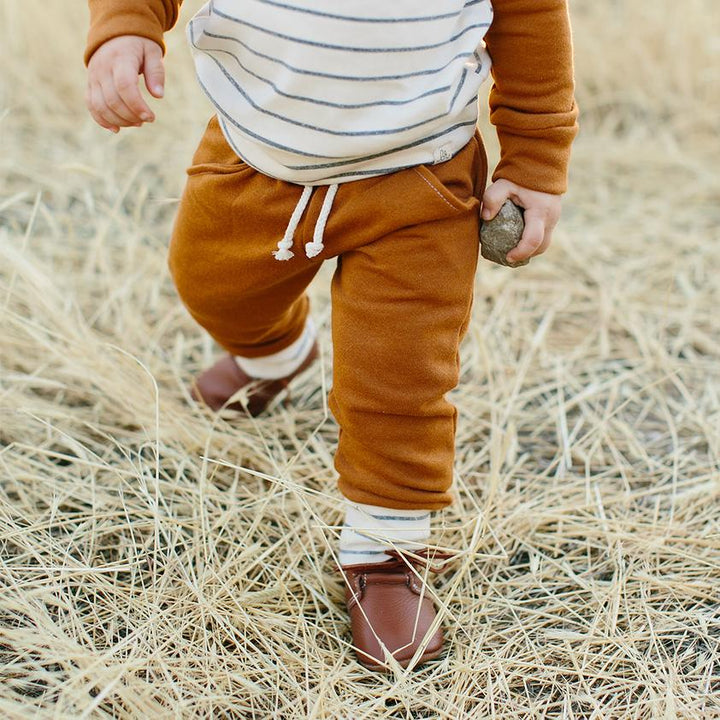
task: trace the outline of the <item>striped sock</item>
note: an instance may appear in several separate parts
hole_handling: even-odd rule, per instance
[[[345,523],[341,532],[339,547],[339,565],[347,565],[363,563],[379,563],[391,558],[383,551],[394,547],[418,551],[427,546],[430,536],[431,510],[400,510],[377,506],[355,503],[345,500],[346,514]]]

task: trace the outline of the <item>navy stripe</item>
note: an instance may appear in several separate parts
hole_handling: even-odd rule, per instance
[[[378,515],[370,514],[370,516],[376,519],[382,520],[403,521],[412,521],[423,520],[429,518],[431,514],[429,511],[427,514],[420,516],[416,518],[412,517],[389,515]]]
[[[420,99],[449,90],[449,85],[433,89],[411,98],[403,100],[385,100],[365,103],[351,104],[336,103],[308,97],[295,95],[284,92],[269,80],[254,72],[245,66],[236,55],[226,50],[207,47],[202,50],[207,53],[220,53],[228,55],[235,60],[241,69],[251,76],[271,87],[277,95],[302,102],[323,106],[333,107],[343,109],[354,109],[383,106],[398,106],[410,104]]]
[[[385,554],[386,550],[352,550],[340,549],[341,554],[366,554],[370,555],[381,554]]]
[[[440,132],[414,142],[385,151],[358,158],[326,164],[299,166],[287,166],[289,170],[302,170],[319,169],[352,165],[389,155],[424,144],[448,134],[462,127],[475,126],[477,121],[475,120],[456,124]],[[245,128],[232,118],[227,116],[214,99],[210,98],[212,103],[222,115],[220,119],[221,124],[228,121],[242,132],[268,145],[277,149],[308,157],[322,158],[323,156],[316,155],[287,147],[258,135],[250,130]],[[353,171],[337,174],[327,178],[329,180],[351,176],[380,175],[387,174],[414,166],[414,164],[399,165],[370,171]],[[226,138],[235,153],[242,158],[242,155],[238,148],[233,144],[229,132],[224,132]],[[207,94],[207,90],[198,77],[198,81],[203,89]],[[334,160],[338,158],[327,158]]]
[[[422,17],[394,18],[368,18],[335,14],[295,6],[271,0],[255,0],[263,5],[269,5],[301,13],[309,14],[314,16],[351,22],[370,23],[386,24],[391,23],[418,22],[439,20],[456,17],[462,12],[462,10],[452,13]]]
[[[382,48],[345,46],[306,40],[274,31],[231,16],[216,9],[211,1],[211,12],[215,15],[273,37],[308,46],[331,50],[336,50],[344,52],[363,53],[390,53],[423,51],[442,47],[455,41],[472,30],[489,27],[490,23],[478,23],[466,26],[457,34],[441,42],[422,46],[396,47]]]
[[[404,170],[413,167],[417,167],[417,163],[412,163],[412,164],[397,166],[393,166],[385,169],[375,170],[368,170],[364,171],[360,170],[354,170],[330,176],[326,180],[331,181],[338,180],[342,178],[358,178],[366,176],[375,176],[384,175]]]
[[[314,165],[287,166],[289,170],[304,170],[321,169],[362,163],[367,161],[394,154],[401,151],[413,148],[432,141],[463,127],[473,126],[477,124],[477,119],[456,124],[442,131],[429,136],[424,137],[416,141],[385,151],[357,158],[349,159],[333,163]],[[413,165],[401,165],[393,168],[387,171],[403,169]],[[347,173],[343,175],[337,175],[333,177],[341,177],[355,173]],[[366,174],[361,171],[357,174]]]
[[[369,18],[334,14],[295,6],[273,0],[256,0],[257,2],[301,13],[309,14],[314,16],[351,22],[384,24],[393,23],[411,23],[441,20],[459,16],[464,8],[482,3],[488,0],[472,0],[464,5],[462,9],[453,13],[448,13],[431,16],[405,17],[399,18]]]
[[[331,159],[335,161],[336,157],[326,156],[321,156],[289,147],[276,142],[266,137],[262,136],[243,126],[233,118],[227,115],[223,108],[219,104],[212,96],[208,89],[202,81],[199,75],[196,75],[198,83],[218,112],[222,114],[221,123],[224,120],[229,122],[242,132],[252,138],[261,142],[267,146],[298,155],[307,157]],[[232,147],[236,154],[240,155],[236,148]]]
[[[248,103],[254,109],[263,114],[295,126],[337,137],[368,137],[400,134],[423,126],[446,117],[446,112],[403,127],[378,130],[356,131],[342,131],[334,130],[292,119],[286,116],[268,110],[257,104],[242,88],[216,58],[210,55],[206,55],[215,64],[228,81],[234,88]],[[197,46],[193,36],[192,43],[197,50],[202,50]],[[470,102],[476,102],[475,98]],[[227,114],[224,110],[222,114]]]
[[[446,3],[408,4],[334,3],[323,0],[251,0],[247,3],[212,0],[188,24],[188,34],[195,57],[198,81],[215,108],[227,140],[240,159],[246,151],[259,172],[274,173],[305,185],[327,184],[382,175],[433,161],[439,144],[445,143],[447,157],[456,153],[468,138],[477,120],[477,97],[474,90],[486,76],[485,52],[479,57],[482,40],[493,16],[490,0],[452,0]],[[371,516],[377,523],[398,521],[408,530],[416,528],[432,514],[428,511],[418,518],[389,512]],[[416,15],[415,9],[433,14]],[[288,146],[297,143],[302,151]]]
[[[450,112],[455,104],[455,102],[465,82],[467,75],[467,69],[464,67],[460,78],[457,87],[450,104]]]
[[[389,75],[373,76],[348,76],[309,70],[291,65],[276,57],[265,54],[253,48],[237,38],[230,36],[215,33],[205,30],[203,36],[221,40],[225,40],[236,43],[252,54],[263,59],[273,62],[297,74],[330,79],[357,82],[370,82],[390,80],[398,80],[436,74],[440,73],[457,60],[467,57],[467,53],[460,53],[451,58],[448,62],[439,67],[415,72]],[[190,23],[190,30],[194,37],[193,23]]]

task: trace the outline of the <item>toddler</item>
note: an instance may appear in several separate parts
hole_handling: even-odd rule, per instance
[[[171,239],[168,263],[179,295],[191,315],[227,353],[193,381],[193,397],[214,411],[228,409],[257,415],[318,357],[306,289],[325,259],[337,259],[332,284],[333,387],[327,400],[340,429],[335,464],[346,509],[339,550],[354,645],[360,662],[379,671],[437,658],[443,650],[443,630],[432,630],[436,613],[419,569],[443,569],[431,563],[448,558],[428,550],[432,513],[450,504],[457,411],[445,397],[459,379],[459,346],[469,324],[479,247],[478,221],[493,217],[507,198],[524,208],[525,234],[507,259],[513,263],[545,252],[560,213],[560,195],[565,192],[570,146],[577,130],[567,0],[211,0],[189,22],[187,33],[201,87],[216,108],[193,159]],[[88,68],[88,108],[98,124],[114,132],[155,119],[137,87],[140,73],[154,98],[164,95],[163,34],[176,23],[181,0],[90,0],[91,24],[85,58]],[[486,189],[487,160],[477,125],[479,87],[491,72],[490,118],[500,136],[501,158]]]

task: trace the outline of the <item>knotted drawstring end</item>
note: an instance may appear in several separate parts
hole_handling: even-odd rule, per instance
[[[303,214],[310,200],[313,190],[313,186],[305,186],[291,217],[283,238],[278,242],[277,249],[272,253],[276,260],[287,261],[295,255],[291,250],[294,236]],[[334,184],[329,186],[320,211],[313,235],[313,240],[305,245],[305,253],[308,258],[314,258],[324,250],[323,235],[337,190],[339,185]]]
[[[308,258],[312,258],[316,256],[322,252],[324,248],[324,244],[321,242],[310,242],[305,245],[305,253]]]
[[[305,250],[307,258],[313,258],[322,252],[324,248],[323,238],[325,229],[328,219],[338,188],[338,184],[333,184],[328,186],[327,192],[323,202],[313,234],[313,240],[305,245]]]
[[[278,242],[276,250],[272,253],[276,260],[283,261],[290,260],[294,255],[291,249],[295,232],[300,222],[301,217],[310,199],[313,190],[312,186],[305,186],[290,219],[283,238]]]
[[[294,253],[290,250],[286,248],[281,249],[277,250],[272,253],[276,260],[281,261],[285,261],[289,260],[294,257]]]

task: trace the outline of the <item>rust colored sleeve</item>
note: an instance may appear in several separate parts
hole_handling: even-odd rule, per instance
[[[501,151],[500,161],[493,175],[493,181],[503,178],[530,189],[556,194],[567,191],[567,176],[571,144],[577,133],[577,108],[574,98],[574,80],[571,33],[567,0],[494,0],[494,19],[486,37],[487,48],[493,60],[492,76],[494,81],[490,94],[490,120],[497,130]]]
[[[163,33],[173,27],[177,20],[182,0],[88,0],[90,12],[90,26],[84,58],[86,66],[96,49],[105,42],[115,37],[126,35],[136,35],[150,39],[158,43],[165,53]]]

